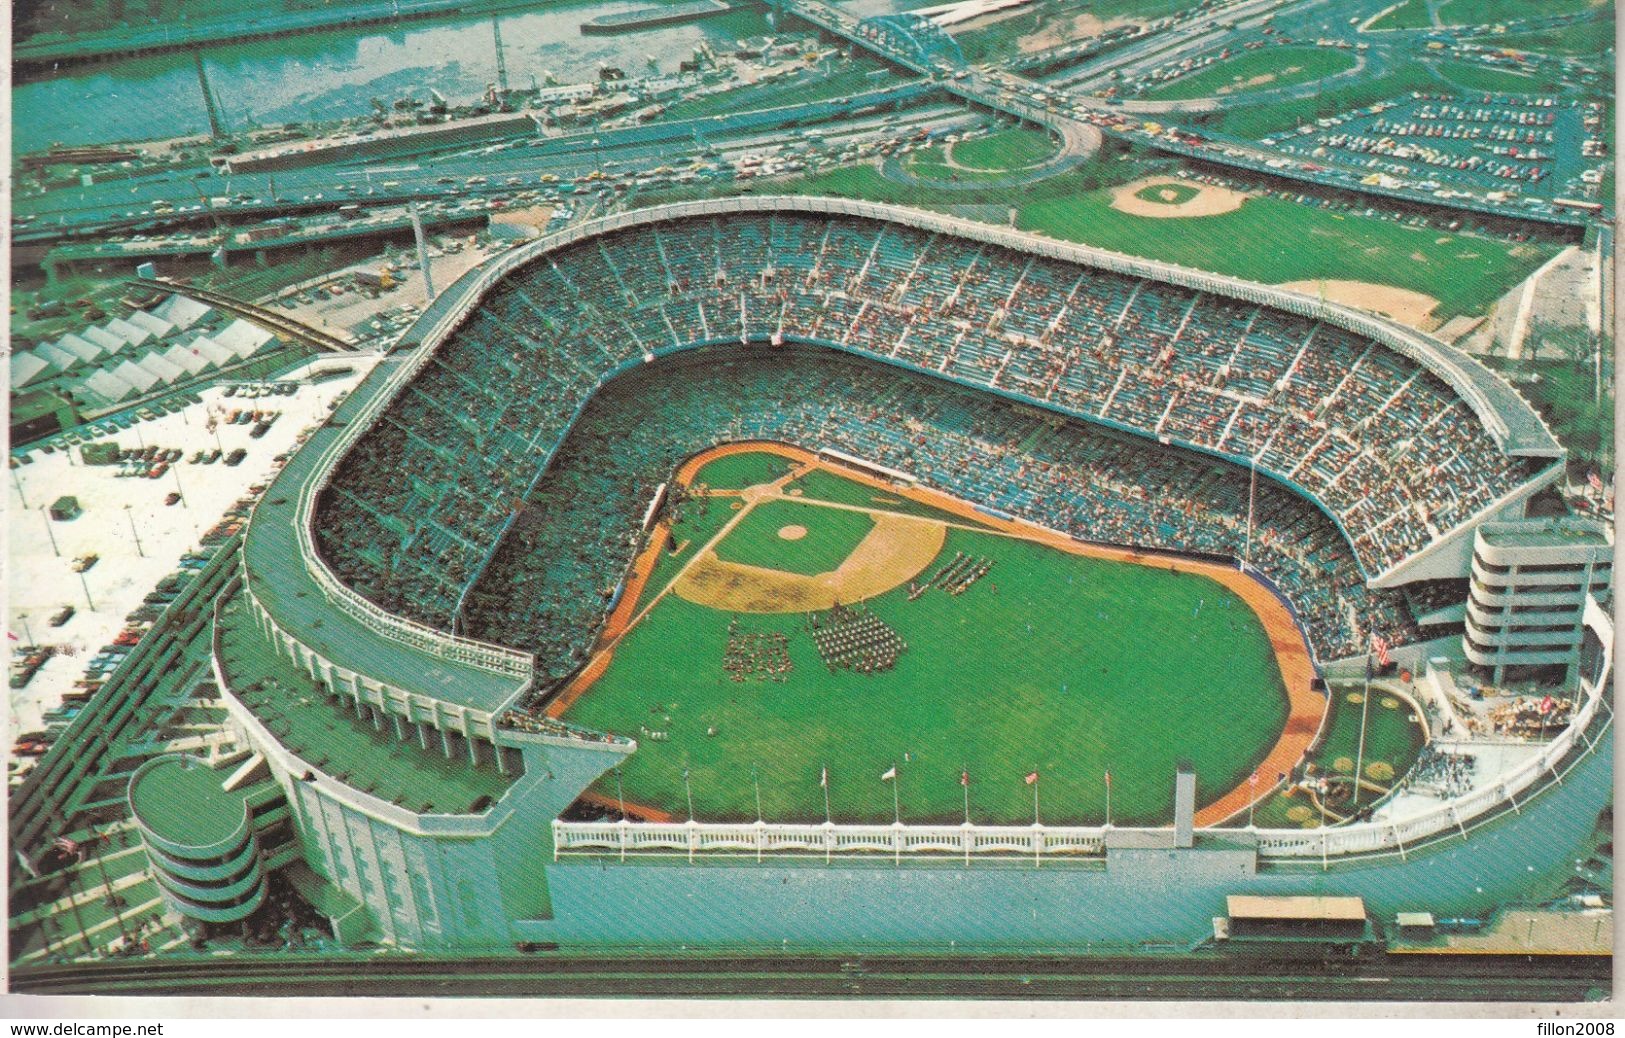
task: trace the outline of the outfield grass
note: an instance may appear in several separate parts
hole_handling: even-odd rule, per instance
[[[695,484],[704,484],[715,490],[737,490],[774,481],[788,474],[793,466],[787,458],[770,452],[753,450],[749,452],[724,455],[706,462],[696,473],[691,482]]]
[[[1210,802],[1245,778],[1273,745],[1287,716],[1287,703],[1266,633],[1254,614],[1227,590],[1205,577],[1076,556],[991,533],[950,530],[942,558],[960,551],[997,560],[990,574],[959,597],[932,590],[912,603],[900,587],[869,603],[910,645],[894,671],[870,677],[824,667],[799,616],[741,616],[743,629],[786,632],[795,669],[785,683],[734,683],[721,670],[730,615],[669,595],[622,641],[607,672],[566,714],[571,721],[640,738],[640,750],[622,767],[625,797],[687,817],[683,770],[689,768],[696,815],[711,820],[755,819],[754,764],[766,819],[784,821],[823,821],[820,768],[829,767],[831,812],[840,821],[890,822],[893,788],[878,777],[895,763],[904,820],[956,822],[964,817],[960,769],[969,769],[971,814],[978,823],[1031,823],[1032,791],[1022,776],[1039,767],[1042,818],[1050,823],[1098,823],[1104,819],[1104,770],[1113,774],[1113,820],[1121,824],[1163,824],[1170,816],[1175,764],[1188,758],[1199,774],[1199,801]],[[615,797],[615,777],[607,774],[594,790]]]
[[[785,486],[786,493],[793,494],[798,491],[807,499],[853,505],[906,515],[942,520],[963,525],[974,524],[973,520],[907,499],[893,496],[871,486],[841,477],[822,469],[814,469]]]
[[[787,571],[810,576],[834,571],[873,528],[875,523],[866,512],[833,508],[787,500],[775,500],[762,503],[753,508],[715,549],[718,558],[724,561]],[[796,525],[807,531],[800,539],[786,539],[780,531]]]
[[[1357,62],[1353,55],[1336,49],[1313,47],[1268,47],[1253,51],[1247,51],[1148,91],[1144,96],[1149,99],[1166,100],[1187,100],[1212,96],[1222,93],[1242,94],[1255,90],[1272,90],[1314,81],[1352,69]],[[1250,85],[1251,80],[1265,76],[1270,77],[1267,82]]]
[[[1557,251],[1552,246],[1525,246],[1517,257],[1507,243],[1404,226],[1387,220],[1332,213],[1273,198],[1250,198],[1240,209],[1215,216],[1185,219],[1148,219],[1120,212],[1110,207],[1110,192],[1100,190],[1069,201],[1044,201],[1022,208],[1017,221],[1022,229],[1270,284],[1317,278],[1341,278],[1409,288],[1439,298],[1438,317],[1480,313]]]
[[[1369,28],[1373,30],[1386,29],[1412,29],[1429,28],[1433,24],[1428,12],[1426,0],[1403,0],[1399,5],[1372,23]]]

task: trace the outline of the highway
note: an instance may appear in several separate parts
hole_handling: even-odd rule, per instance
[[[1231,953],[1113,955],[780,953],[701,954],[664,948],[627,952],[581,951],[461,958],[384,953],[339,958],[253,955],[186,956],[24,968],[11,972],[12,991],[27,994],[450,997],[471,996],[705,998],[740,996],[796,998],[1142,999],[1212,1001],[1283,999],[1312,1001],[1575,1002],[1602,998],[1611,980],[1607,958],[1509,956],[1502,959],[1412,956],[1393,958],[1372,950],[1365,958],[1320,959],[1298,946],[1278,950],[1274,959]]]
[[[1311,83],[1228,98],[1159,101],[1133,97],[1108,102],[1092,92],[1178,59],[1260,38],[1265,19],[1300,42],[1328,38],[1366,43],[1355,68],[1337,78],[1372,79],[1414,50],[1416,33],[1363,33],[1355,26],[1380,10],[1384,0],[1362,0],[1333,10],[1329,0],[1247,0],[1177,22],[1168,28],[1089,59],[1078,69],[1035,80],[989,67],[967,69],[938,58],[929,65],[863,34],[859,19],[819,0],[787,0],[788,13],[922,77],[922,81],[851,98],[676,123],[612,128],[467,148],[455,153],[366,165],[338,163],[266,174],[223,174],[196,165],[49,192],[23,188],[13,197],[16,243],[48,243],[177,224],[252,220],[333,209],[342,204],[399,205],[408,200],[446,202],[478,195],[493,196],[580,178],[598,169],[647,170],[696,157],[800,144],[797,127],[815,126],[827,140],[845,135],[851,141],[885,139],[883,112],[863,104],[911,106],[910,124],[962,129],[975,121],[964,109],[993,112],[1049,127],[1063,143],[1050,168],[1062,170],[1093,155],[1107,134],[1147,143],[1152,139],[1122,121],[1125,114],[1187,114],[1308,97],[1324,87]],[[1297,173],[1295,160],[1282,170],[1280,154],[1257,143],[1227,140],[1188,148],[1174,147],[1206,162],[1284,175],[1349,191],[1368,191],[1366,170],[1323,160],[1317,173]],[[1494,211],[1510,217],[1549,218],[1546,206],[1510,210],[1482,201],[1440,201],[1423,192],[1383,189],[1376,194],[1425,204]],[[166,203],[174,212],[154,214],[155,203]]]

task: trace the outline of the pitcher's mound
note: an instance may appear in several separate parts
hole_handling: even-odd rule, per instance
[[[1239,209],[1248,197],[1245,193],[1228,188],[1151,176],[1113,190],[1111,208],[1131,215],[1154,218],[1180,218],[1216,216]]]
[[[807,535],[808,531],[806,527],[792,524],[781,527],[777,532],[778,536],[782,539],[788,541],[797,541],[803,538]]]

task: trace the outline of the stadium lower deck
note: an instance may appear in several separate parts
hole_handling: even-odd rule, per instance
[[[391,613],[537,653],[541,687],[577,666],[633,549],[637,517],[678,457],[725,438],[765,438],[838,449],[913,472],[927,484],[1087,539],[1241,556],[1246,542],[1248,472],[1179,445],[1213,451],[1291,483],[1299,495],[1261,478],[1252,559],[1293,601],[1322,661],[1352,653],[1372,629],[1401,642],[1413,633],[1399,597],[1362,586],[1533,479],[1547,460],[1504,455],[1467,404],[1420,364],[1349,330],[1252,303],[873,219],[755,212],[627,228],[553,250],[511,274],[479,302],[338,466],[321,502],[319,547],[339,577]],[[739,356],[725,379],[690,368],[680,377],[604,380],[641,362],[699,344],[805,342],[825,349]],[[1069,414],[1139,433],[1139,438],[1067,421]],[[594,416],[570,431],[583,406]]]
[[[786,364],[785,347],[713,347],[659,361],[615,379],[589,404],[468,598],[465,627],[474,636],[535,651],[550,677],[563,677],[586,656],[611,594],[635,551],[638,519],[681,458],[727,440],[777,440],[840,450],[914,473],[929,486],[1088,540],[1239,556],[1244,549],[1249,475],[1238,467],[1048,415],[920,375],[813,349],[796,349],[795,363]],[[1400,595],[1362,586],[1345,541],[1325,516],[1295,494],[1261,480],[1255,504],[1255,561],[1292,599],[1322,659],[1345,655],[1355,647],[1353,616],[1366,616],[1395,627],[1405,623]]]

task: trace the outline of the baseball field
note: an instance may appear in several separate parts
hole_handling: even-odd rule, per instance
[[[1253,769],[1299,753],[1319,722],[1320,698],[1309,691],[1301,638],[1266,593],[1232,571],[1081,546],[938,500],[814,463],[805,453],[763,446],[689,464],[687,497],[645,555],[612,628],[611,659],[557,701],[553,712],[579,724],[637,738],[639,751],[591,790],[602,803],[624,798],[632,814],[655,818],[698,819],[752,820],[784,821],[824,821],[826,786],[831,817],[853,822],[960,822],[999,824],[1031,824],[1035,808],[1047,824],[1097,824],[1106,819],[1106,772],[1111,772],[1112,822],[1159,825],[1170,819],[1174,767],[1186,759],[1198,770],[1199,805],[1228,806]]]

